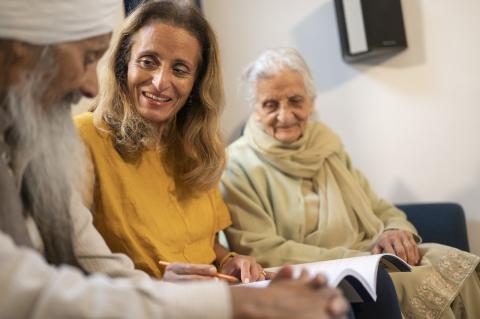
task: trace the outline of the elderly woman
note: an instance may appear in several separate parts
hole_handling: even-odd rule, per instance
[[[265,273],[254,257],[237,255],[228,251],[218,242],[217,233],[231,224],[231,220],[218,188],[225,161],[224,146],[218,132],[219,118],[223,101],[221,73],[216,38],[208,23],[195,8],[170,1],[143,4],[127,19],[111,52],[105,78],[101,84],[100,93],[91,113],[80,115],[74,120],[89,152],[93,166],[92,189],[90,202],[94,215],[95,225],[113,251],[125,253],[132,258],[136,266],[153,276],[173,280],[208,279],[215,271],[214,263],[220,272],[236,276],[244,282],[265,278]],[[158,261],[174,262],[164,271],[159,266]]]
[[[354,168],[338,136],[322,123],[310,121],[314,106],[315,91],[313,81],[307,66],[299,54],[293,49],[267,50],[247,68],[244,79],[248,92],[248,101],[255,111],[248,121],[243,136],[228,148],[229,160],[222,180],[225,200],[232,215],[233,225],[226,231],[230,245],[239,252],[252,255],[265,266],[277,266],[286,263],[301,263],[386,252],[395,254],[414,266],[413,272],[392,274],[404,316],[408,318],[480,318],[480,304],[479,257],[449,247],[433,244],[419,244],[420,238],[403,213],[376,195],[361,172]]]

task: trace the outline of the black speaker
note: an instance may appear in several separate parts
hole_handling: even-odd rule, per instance
[[[356,61],[379,55],[387,54],[388,55],[407,48],[407,42],[400,0],[335,0],[335,6],[343,58],[349,62]]]

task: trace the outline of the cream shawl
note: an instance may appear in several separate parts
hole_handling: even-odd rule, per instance
[[[341,246],[361,250],[369,249],[375,239],[384,229],[384,223],[373,213],[371,201],[359,182],[357,177],[352,174],[345,162],[346,155],[343,151],[341,141],[338,136],[322,123],[309,123],[302,137],[297,141],[291,144],[284,144],[267,134],[262,127],[252,116],[248,121],[244,135],[248,143],[261,158],[275,168],[287,175],[304,178],[311,178],[319,192],[320,200],[320,208],[319,225],[322,229],[322,236],[325,240],[319,242],[328,242],[330,247]]]

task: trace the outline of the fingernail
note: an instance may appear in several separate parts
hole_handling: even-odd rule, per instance
[[[249,278],[245,278],[244,280],[245,281],[243,282],[248,284],[250,281],[250,279]]]

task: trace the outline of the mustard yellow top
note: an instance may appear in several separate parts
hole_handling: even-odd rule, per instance
[[[159,151],[147,150],[136,164],[126,162],[115,149],[110,136],[94,126],[92,113],[86,113],[76,117],[75,122],[81,136],[90,153],[95,175],[95,184],[93,188],[93,212],[95,225],[113,251],[127,254],[134,262],[136,267],[156,277],[161,277],[162,273],[157,264],[158,260],[173,262],[181,262],[210,264],[215,260],[214,245],[215,234],[232,223],[218,188],[204,193],[195,198],[179,201],[175,193],[173,180],[165,172]]]

